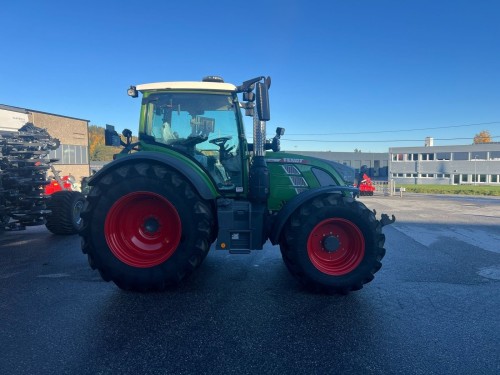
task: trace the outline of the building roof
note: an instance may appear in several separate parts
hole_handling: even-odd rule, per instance
[[[407,147],[393,147],[389,148],[389,153],[393,154],[396,153],[424,153],[447,152],[463,152],[472,151],[470,152],[479,151],[500,151],[500,143],[496,142],[491,143],[482,143],[466,145],[435,146],[429,146]]]
[[[328,160],[341,159],[370,159],[374,158],[386,159],[389,157],[387,152],[376,153],[368,152],[343,152],[321,151],[301,151],[295,150],[293,151],[283,151],[285,152],[289,152],[291,153],[320,158],[327,158]]]
[[[60,117],[66,118],[88,122],[90,122],[90,120],[83,119],[74,117],[57,114],[42,111],[24,108],[0,104],[0,109],[1,109],[18,112],[22,113],[26,113],[33,112],[44,114]]]
[[[5,110],[22,113],[23,113],[25,114],[29,112],[26,109],[22,108],[14,107],[0,104],[0,109]]]

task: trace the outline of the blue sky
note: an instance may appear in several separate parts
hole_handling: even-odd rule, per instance
[[[500,141],[500,2],[495,0],[413,0],[249,1],[98,1],[19,1],[3,3],[0,9],[2,27],[0,70],[0,103],[90,120],[93,125],[113,124],[120,130],[126,127],[136,133],[140,100],[128,98],[125,91],[130,85],[160,81],[199,80],[206,75],[219,75],[234,85],[259,75],[271,76],[271,120],[268,124],[268,136],[277,125],[287,128],[281,147],[287,150],[304,150],[384,152],[390,147],[423,145],[425,136],[435,137],[435,145],[470,144],[475,134],[482,130],[489,130],[495,141]]]

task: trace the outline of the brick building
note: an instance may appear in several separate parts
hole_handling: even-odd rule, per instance
[[[54,165],[56,170],[60,171],[61,175],[73,175],[78,184],[82,177],[89,176],[90,171],[88,154],[89,146],[88,126],[89,120],[82,119],[39,111],[35,110],[4,105],[0,105],[0,130],[9,131],[17,130],[28,121],[38,127],[47,129],[48,133],[53,137],[58,139],[61,143],[60,147],[56,150],[50,153],[50,158],[59,160]]]

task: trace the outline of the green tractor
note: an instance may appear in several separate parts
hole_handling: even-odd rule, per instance
[[[106,145],[124,145],[122,152],[89,180],[90,189],[83,212],[82,249],[88,256],[91,267],[98,270],[105,281],[112,281],[121,289],[139,291],[162,290],[181,281],[200,265],[214,242],[216,249],[236,253],[248,253],[252,250],[261,250],[268,239],[273,245],[279,245],[285,265],[298,280],[311,289],[332,293],[345,293],[362,288],[380,268],[385,253],[382,227],[394,221],[383,215],[380,222],[364,204],[356,200],[360,190],[347,185],[335,162],[280,152],[280,137],[285,131],[278,127],[273,140],[266,140],[266,121],[270,120],[269,96],[270,78],[257,77],[237,86],[225,82],[219,77],[209,76],[198,82],[165,82],[131,86],[127,93],[133,97],[142,96],[138,142],[132,142],[132,131],[123,130],[125,141],[109,125],[106,130]],[[242,113],[253,117],[253,143],[248,143],[245,136]]]

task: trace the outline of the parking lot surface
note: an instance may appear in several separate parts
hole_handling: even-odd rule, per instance
[[[417,195],[406,194],[402,197],[377,196],[360,199],[370,208],[397,216],[397,223],[384,228],[387,253],[374,280],[359,291],[345,296],[314,294],[302,288],[289,274],[281,259],[279,248],[266,243],[264,250],[245,255],[232,255],[212,249],[201,267],[180,286],[161,293],[140,294],[121,291],[114,284],[103,282],[97,272],[91,270],[81,250],[79,236],[54,236],[43,227],[34,227],[22,232],[8,232],[0,235],[0,374],[396,374],[500,374],[500,199]]]

